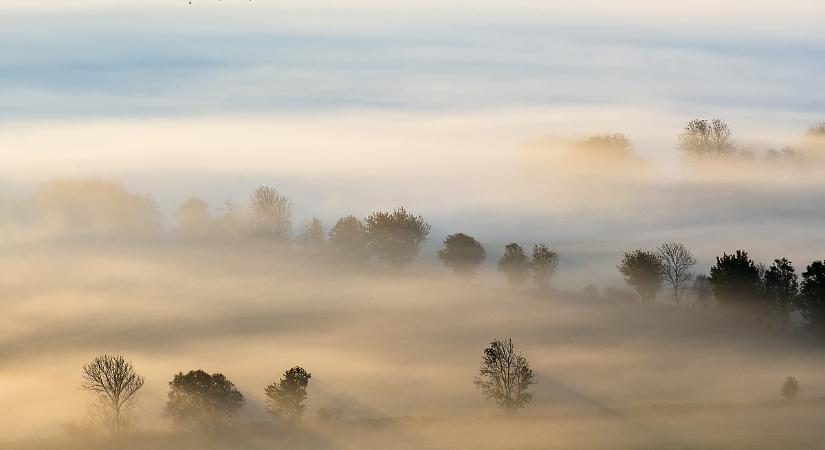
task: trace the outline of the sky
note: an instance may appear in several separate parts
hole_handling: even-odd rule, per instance
[[[617,227],[654,237],[676,230],[685,213],[672,214],[674,193],[685,187],[658,183],[679,172],[676,138],[688,119],[721,117],[731,124],[738,144],[758,150],[794,145],[807,127],[825,117],[825,28],[821,27],[825,5],[822,1],[584,1],[570,2],[524,1],[497,2],[373,1],[194,1],[6,0],[0,3],[0,114],[0,200],[23,196],[44,180],[72,177],[110,178],[155,198],[168,220],[175,207],[192,194],[204,197],[216,209],[227,197],[242,201],[257,184],[274,185],[295,201],[298,220],[318,214],[327,224],[339,217],[403,205],[432,219],[439,234],[463,226],[480,236],[503,241],[516,234],[539,240],[548,234],[569,242],[597,240]],[[656,165],[660,177],[648,188],[663,196],[618,215],[616,204],[593,212],[576,203],[584,196],[576,181],[550,189],[528,180],[556,178],[552,165],[536,165],[523,150],[549,135],[569,139],[602,132],[625,132],[640,156]],[[735,226],[741,220],[767,219],[814,225],[820,217],[796,206],[821,200],[822,186],[774,190],[770,186],[721,196],[706,187],[687,204],[697,212],[688,220],[698,238],[738,235]],[[770,198],[772,208],[765,209],[758,199]],[[651,211],[655,214],[642,220],[635,213]],[[785,198],[794,200],[776,214]]]

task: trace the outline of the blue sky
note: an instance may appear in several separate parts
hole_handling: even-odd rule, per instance
[[[296,8],[277,2],[194,1],[192,7],[184,2],[79,2],[80,6],[29,7],[13,5],[1,14],[0,119],[249,113],[363,108],[450,111],[573,104],[642,106],[703,115],[739,108],[755,113],[799,114],[800,128],[810,115],[820,114],[825,98],[825,33],[809,25],[809,18],[825,11],[812,2],[783,2],[786,19],[760,2],[743,9],[723,8],[716,16],[650,7],[650,2],[630,1],[621,9],[586,0],[583,7],[543,7],[531,2],[515,2],[506,8],[468,2],[445,8],[426,2],[417,7],[396,4],[319,2]],[[696,7],[709,12],[718,9],[700,0]]]

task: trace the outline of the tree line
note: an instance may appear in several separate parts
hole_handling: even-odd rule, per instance
[[[223,373],[211,373],[199,369],[176,373],[168,383],[167,399],[162,415],[177,427],[215,429],[237,420],[246,402],[245,397]],[[82,367],[81,388],[96,395],[91,407],[93,425],[101,427],[114,435],[120,435],[134,431],[137,420],[135,409],[137,395],[146,381],[137,372],[133,365],[122,356],[104,354]],[[528,405],[533,400],[533,394],[527,391],[535,382],[535,376],[526,358],[515,349],[511,339],[493,341],[484,349],[479,371],[473,382],[486,398],[494,401],[504,413],[511,414]],[[285,371],[280,378],[264,388],[266,412],[284,423],[292,423],[300,420],[304,414],[311,374],[298,365]],[[329,419],[339,414],[337,407],[319,408],[319,419]]]
[[[654,250],[638,249],[626,252],[617,267],[628,285],[636,291],[644,303],[652,303],[663,286],[668,286],[671,300],[677,305],[681,305],[686,295],[692,296],[694,306],[706,309],[714,302],[728,310],[738,310],[748,322],[768,322],[785,332],[789,327],[792,313],[797,312],[805,319],[805,331],[809,334],[825,338],[825,261],[821,260],[811,262],[800,275],[788,258],[775,258],[769,267],[751,259],[746,251],[738,250],[730,254],[724,253],[716,259],[708,274],[692,274],[691,269],[696,263],[696,259],[685,245],[675,242],[665,242]]]

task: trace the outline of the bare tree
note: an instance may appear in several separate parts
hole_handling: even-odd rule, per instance
[[[128,415],[133,408],[136,394],[144,384],[144,378],[138,375],[131,364],[119,355],[104,355],[96,357],[92,362],[82,367],[82,389],[99,394],[99,412],[108,417],[107,423],[111,425],[111,431],[115,434],[120,433],[124,416]]]
[[[734,155],[736,151],[735,146],[732,140],[732,132],[728,124],[719,119],[714,119],[710,121],[702,119],[696,119],[688,122],[679,137],[679,149],[689,156],[707,159],[730,156]]]
[[[281,240],[289,240],[291,236],[293,204],[287,197],[279,193],[276,189],[264,186],[260,186],[250,195],[249,204],[250,224],[253,235]]]
[[[692,266],[696,265],[696,259],[685,245],[672,241],[661,244],[657,249],[657,253],[660,264],[660,272],[663,279],[666,283],[670,285],[673,291],[673,301],[678,307],[681,303],[682,293],[683,289],[694,276],[690,271]]]
[[[510,414],[527,405],[533,399],[533,394],[526,392],[530,385],[535,384],[534,375],[525,357],[514,349],[512,341],[509,337],[506,341],[495,340],[484,350],[479,375],[475,379],[474,383],[488,399],[493,399],[506,413]]]

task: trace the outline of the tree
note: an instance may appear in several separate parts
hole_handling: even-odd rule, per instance
[[[97,357],[91,362],[82,367],[82,389],[98,394],[98,406],[104,420],[114,434],[120,433],[125,425],[124,418],[129,418],[134,405],[136,394],[142,387],[144,383],[144,378],[138,375],[133,368],[132,364],[119,355],[103,355]]]
[[[444,242],[444,248],[438,250],[438,256],[444,265],[452,269],[456,275],[468,278],[472,277],[478,270],[481,264],[486,258],[486,252],[482,245],[473,237],[463,233],[448,235]]]
[[[313,218],[303,223],[298,239],[299,244],[305,248],[317,252],[322,249],[326,242],[325,230],[322,222],[317,218]]]
[[[292,225],[291,221],[293,205],[289,199],[272,187],[260,186],[250,195],[249,208],[251,230],[254,236],[283,240],[291,239]]]
[[[130,192],[117,183],[92,179],[52,181],[41,186],[31,198],[30,208],[35,220],[39,220],[57,233],[68,237],[77,238],[155,239],[160,236],[162,229],[160,214],[156,204],[150,196]]]
[[[691,292],[695,305],[702,309],[709,309],[711,305],[712,295],[713,295],[709,277],[703,274],[695,275],[691,288]]]
[[[820,121],[810,127],[802,137],[801,148],[802,153],[805,157],[812,158],[825,158],[825,121]]]
[[[588,137],[574,143],[570,148],[573,155],[587,162],[592,162],[603,161],[607,162],[636,161],[639,159],[634,152],[633,145],[627,136],[621,133],[606,133]]]
[[[179,371],[169,383],[168,400],[163,413],[178,425],[198,425],[208,427],[222,425],[225,421],[237,418],[240,410],[245,403],[244,397],[235,387],[233,383],[220,373],[209,374],[202,370],[192,370],[185,374]]]
[[[550,285],[550,280],[554,274],[558,266],[558,253],[552,250],[543,244],[538,244],[533,247],[532,258],[530,264],[532,277],[537,286],[541,288],[546,288]]]
[[[792,400],[796,398],[800,389],[799,383],[797,379],[793,376],[789,376],[783,383],[781,389],[781,394],[785,399]]]
[[[808,321],[808,329],[818,336],[825,336],[825,261],[814,261],[802,274],[802,279],[800,293],[800,308],[804,318]]]
[[[340,218],[329,232],[329,242],[333,250],[339,255],[355,260],[366,260],[369,256],[369,250],[367,244],[367,232],[364,223],[359,219],[351,215]]]
[[[305,409],[304,400],[308,397],[307,389],[311,374],[302,368],[297,366],[287,370],[279,381],[266,387],[265,391],[267,407],[267,411],[274,416],[287,420],[292,420],[299,419],[302,415]]]
[[[390,212],[375,212],[364,219],[368,247],[373,255],[388,262],[395,268],[400,270],[407,266],[419,252],[421,244],[426,240],[431,228],[422,217],[411,214],[402,207]]]
[[[795,269],[789,260],[783,258],[781,259],[775,259],[772,265],[766,271],[764,275],[764,282],[765,298],[768,304],[769,310],[778,316],[781,329],[784,330],[788,321],[790,313],[794,306],[799,292],[798,279]]]
[[[516,243],[510,243],[505,248],[505,252],[498,262],[497,267],[498,271],[505,274],[511,287],[517,288],[523,285],[527,280],[530,274],[530,263],[522,247]]]
[[[511,414],[530,403],[533,398],[533,394],[526,391],[530,385],[535,384],[534,375],[526,359],[520,352],[516,352],[510,338],[505,341],[495,340],[483,351],[482,361],[478,376],[473,380],[476,387],[480,389],[487,399],[492,399],[506,413]]]
[[[761,281],[758,267],[749,257],[747,252],[738,249],[734,254],[729,255],[724,253],[722,257],[716,257],[716,263],[710,270],[710,280],[714,296],[722,306],[754,306],[759,303],[761,296]]]
[[[678,307],[681,303],[681,293],[684,286],[694,277],[690,270],[696,263],[696,259],[685,245],[675,242],[666,242],[657,247],[657,254],[660,264],[660,272],[663,279],[666,283],[670,285],[673,291],[673,301]]]
[[[696,119],[688,122],[679,137],[679,149],[687,155],[693,157],[705,159],[733,156],[736,152],[734,144],[731,137],[732,132],[729,126],[723,121],[719,119],[714,119],[710,121],[702,119]]]
[[[202,238],[210,235],[212,224],[212,220],[207,202],[197,197],[193,197],[188,199],[178,207],[175,216],[176,227],[178,232],[184,237],[191,238]]]
[[[646,250],[638,249],[636,250],[624,253],[622,261],[617,267],[620,272],[624,277],[626,283],[631,286],[640,296],[644,304],[653,303],[658,292],[661,288],[661,263],[656,253]]]
[[[222,206],[217,222],[221,235],[226,238],[238,238],[243,234],[244,222],[244,212],[242,206],[238,205],[234,200],[229,199],[224,202],[223,208]]]

